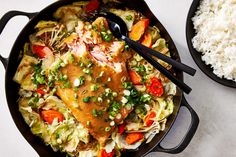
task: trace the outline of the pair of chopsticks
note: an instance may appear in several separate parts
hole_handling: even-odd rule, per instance
[[[175,60],[161,53],[147,47],[140,44],[136,44],[138,43],[125,36],[122,36],[121,38],[128,43],[129,43],[130,47],[136,51],[140,55],[157,69],[162,73],[169,79],[186,93],[188,94],[190,93],[192,89],[187,85],[183,82],[179,80],[169,71],[154,59],[150,56],[158,57],[157,58],[162,60],[170,64],[177,69],[187,73],[188,74],[192,76],[194,76],[196,72],[196,70],[182,63],[178,62]]]

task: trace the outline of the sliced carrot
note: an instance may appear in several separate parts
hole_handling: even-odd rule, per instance
[[[100,4],[99,0],[92,0],[88,3],[89,4],[85,6],[85,10],[86,12],[90,12],[98,10],[98,9],[100,5]]]
[[[137,72],[133,70],[129,70],[129,75],[131,80],[134,85],[141,85],[142,78],[141,77]]]
[[[129,32],[129,36],[132,40],[137,41],[140,39],[145,32],[145,31],[147,28],[149,24],[149,19],[143,19],[139,21],[134,25],[133,26],[130,33]]]
[[[107,154],[106,150],[102,149],[103,150],[99,150],[101,151],[99,152],[97,157],[114,157],[115,153],[115,152],[113,149],[112,152],[108,153]]]
[[[141,43],[142,44],[147,47],[151,48],[152,44],[152,37],[150,33],[146,33],[144,36],[144,37]]]
[[[126,143],[131,145],[132,144],[136,143],[137,142],[142,139],[143,139],[144,136],[143,133],[131,133],[127,135],[126,138]]]
[[[60,122],[64,120],[64,118],[63,114],[55,110],[45,110],[41,112],[42,117],[44,121],[45,121],[49,124],[52,124],[54,119],[57,118],[58,118],[58,122]]]

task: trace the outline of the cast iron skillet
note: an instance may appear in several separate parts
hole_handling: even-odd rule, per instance
[[[210,65],[206,65],[204,61],[203,62],[201,58],[202,56],[200,52],[199,52],[195,49],[194,48],[192,44],[192,39],[195,35],[196,34],[194,28],[192,20],[192,17],[194,17],[195,13],[196,12],[201,0],[193,0],[192,4],[188,13],[186,25],[186,37],[189,50],[195,62],[202,71],[209,77],[213,80],[223,85],[230,87],[236,88],[236,82],[222,78],[217,77],[213,72],[213,67],[212,69]]]
[[[21,32],[15,42],[11,51],[9,58],[4,58],[0,55],[0,59],[6,69],[5,82],[5,87],[7,100],[9,109],[13,119],[17,127],[24,137],[40,156],[46,157],[50,156],[54,156],[61,157],[66,155],[58,152],[54,152],[49,146],[46,146],[40,138],[35,136],[31,133],[30,129],[24,120],[21,114],[18,110],[18,105],[17,100],[19,96],[18,95],[19,85],[12,80],[20,61],[19,57],[19,52],[23,47],[24,43],[28,40],[29,35],[34,32],[34,27],[38,21],[43,20],[48,20],[53,18],[51,13],[55,12],[58,7],[71,3],[75,0],[61,0],[52,4],[38,13],[28,13],[17,11],[11,11],[5,14],[0,21],[0,34],[4,27],[9,20],[13,17],[18,15],[22,15],[27,16],[30,20]],[[184,150],[190,142],[196,131],[199,123],[199,119],[196,113],[186,101],[187,100],[183,97],[183,93],[178,88],[177,94],[174,98],[174,110],[173,114],[169,117],[166,125],[166,129],[158,134],[154,138],[149,144],[144,144],[136,150],[126,152],[121,156],[128,156],[139,157],[147,155],[150,152],[155,152],[155,151],[175,154],[180,152]],[[178,146],[170,149],[163,148],[160,144],[162,140],[168,132],[176,118],[180,108],[184,106],[187,108],[191,114],[191,123],[189,128],[186,134],[183,139]],[[124,6],[142,12],[146,17],[150,19],[152,25],[157,25],[161,32],[162,37],[164,37],[167,41],[173,58],[180,61],[179,55],[175,46],[171,38],[166,30],[152,13],[145,2],[140,0],[122,0],[122,4],[116,7],[124,8]],[[183,73],[176,70],[176,77],[181,80],[183,80]]]

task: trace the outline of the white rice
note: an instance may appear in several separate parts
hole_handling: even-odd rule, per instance
[[[195,16],[192,18],[195,30],[196,30],[196,36],[192,39],[193,45],[195,49],[203,54],[202,59],[207,65],[211,65],[213,69],[214,74],[221,78],[223,77],[227,79],[236,81],[236,0],[202,0],[198,9]]]

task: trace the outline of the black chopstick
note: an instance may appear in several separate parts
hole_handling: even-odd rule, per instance
[[[170,64],[177,69],[182,71],[186,73],[192,75],[190,76],[194,76],[196,72],[196,70],[191,67],[188,66],[173,59],[159,52],[145,46],[134,41],[133,42],[132,44],[140,50],[153,56],[157,57],[157,58],[162,60],[165,61],[165,62]]]
[[[136,45],[138,44],[134,41],[125,36],[120,37],[125,41],[126,41],[127,44],[146,60],[151,64],[163,74],[170,80],[186,93],[188,94],[190,93],[192,89],[187,85],[183,82],[179,80],[175,77],[165,68],[149,55],[147,53],[143,52],[141,48],[139,48],[141,47]]]

